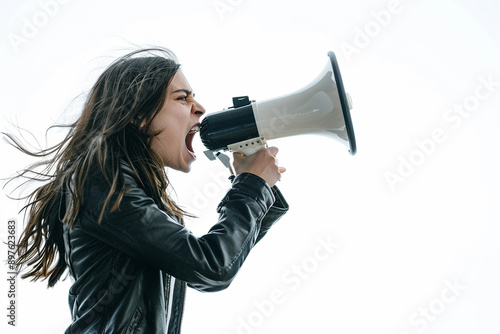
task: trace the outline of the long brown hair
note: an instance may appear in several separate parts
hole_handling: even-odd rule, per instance
[[[150,141],[157,134],[148,132],[149,125],[164,103],[168,85],[180,66],[172,52],[162,48],[151,48],[134,51],[114,61],[100,76],[90,91],[80,117],[73,124],[61,126],[69,128],[66,137],[58,144],[43,150],[34,152],[26,148],[16,136],[6,133],[4,138],[12,145],[24,153],[42,159],[20,172],[14,179],[21,178],[45,183],[25,197],[27,203],[22,209],[26,215],[26,226],[17,245],[17,267],[19,272],[24,265],[31,267],[21,278],[48,279],[48,287],[54,286],[66,270],[65,253],[63,238],[63,223],[71,228],[77,219],[84,197],[84,186],[89,177],[98,173],[109,184],[109,191],[99,218],[100,222],[106,210],[116,211],[125,192],[125,186],[120,165],[124,160],[131,166],[141,187],[158,203],[175,215],[181,217],[187,214],[170,199],[167,193],[169,182],[161,158],[150,149]],[[65,202],[69,197],[69,204],[64,213],[60,214],[61,203]]]

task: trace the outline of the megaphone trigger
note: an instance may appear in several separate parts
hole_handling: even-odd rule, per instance
[[[217,158],[222,162],[225,167],[230,168],[231,168],[230,158],[226,155],[220,152],[219,151],[216,155]]]
[[[221,152],[214,153],[214,152],[210,150],[205,150],[204,153],[210,161],[215,161],[213,160],[219,159],[225,167],[227,167],[232,175],[234,175],[234,173],[233,169],[231,165],[230,158],[226,155]]]

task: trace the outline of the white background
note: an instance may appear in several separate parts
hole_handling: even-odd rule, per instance
[[[43,145],[45,129],[54,123],[72,121],[79,112],[78,95],[85,92],[108,63],[136,46],[159,45],[174,50],[198,99],[210,113],[230,106],[232,96],[247,95],[258,101],[288,93],[308,84],[325,66],[329,49],[337,54],[345,85],[355,101],[352,115],[359,150],[354,158],[339,144],[323,137],[303,136],[270,142],[280,148],[279,161],[288,169],[279,185],[292,209],[254,250],[231,286],[223,292],[208,294],[189,290],[182,333],[387,333],[499,333],[500,291],[499,213],[494,204],[499,202],[499,152],[500,60],[498,15],[500,7],[494,0],[267,1],[261,0],[132,1],[28,0],[3,2],[0,9],[1,131],[16,131],[9,121],[33,132]],[[7,269],[3,264],[8,249],[1,243],[0,324],[2,333],[62,333],[70,321],[67,294],[69,279],[48,290],[45,282],[18,281],[16,328],[7,325]],[[222,164],[204,159],[200,137],[196,138],[197,159],[190,174],[169,171],[177,202],[200,217],[187,223],[198,236],[206,232],[217,220],[215,208],[228,186]],[[0,177],[6,178],[33,161],[1,142]],[[0,197],[0,237],[6,242],[8,218],[18,219],[18,235],[22,226],[21,203],[6,199],[7,188]]]

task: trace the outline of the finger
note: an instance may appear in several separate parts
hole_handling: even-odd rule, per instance
[[[277,153],[278,155],[279,149],[276,147],[270,147],[268,148],[267,149],[268,153],[273,156],[276,157]]]
[[[233,152],[233,158],[242,157],[244,156],[243,153],[239,152],[235,152],[237,151]]]

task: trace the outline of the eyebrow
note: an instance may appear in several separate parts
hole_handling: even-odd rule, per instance
[[[179,89],[177,90],[172,92],[172,93],[176,93],[183,92],[188,95],[192,95],[193,97],[195,96],[193,92],[186,89]]]

